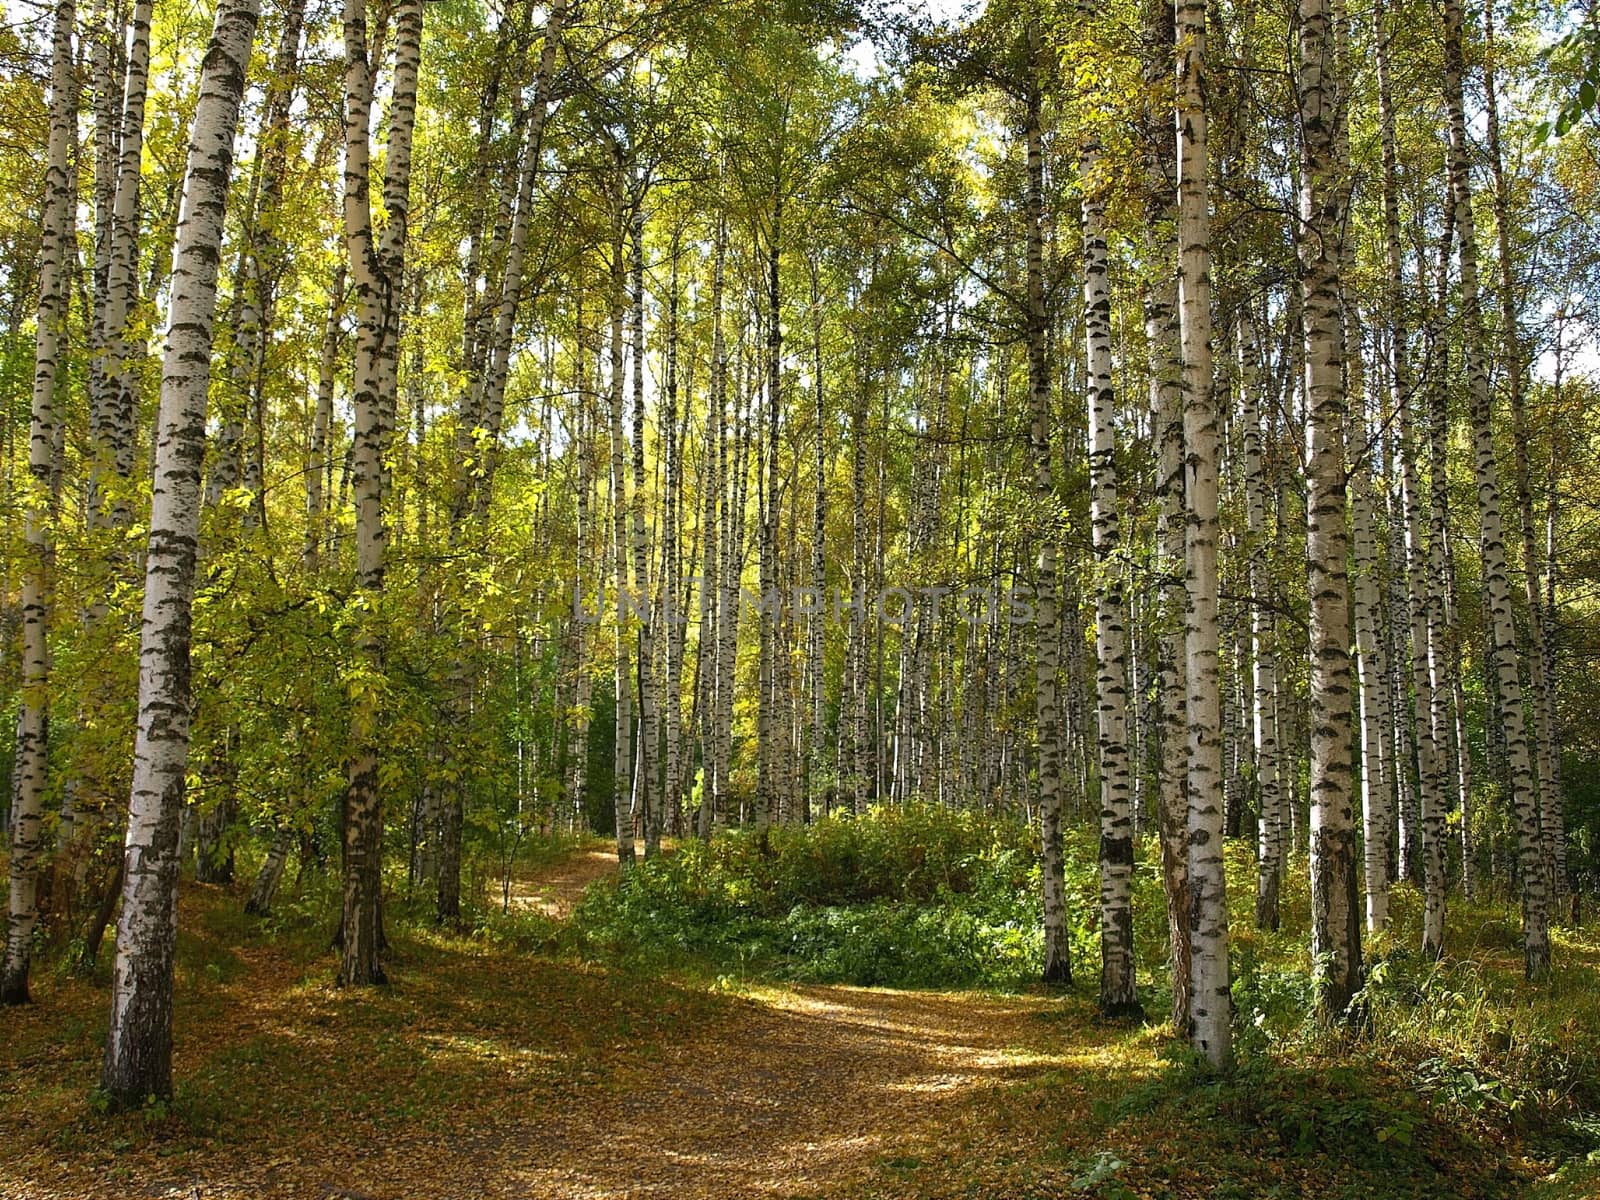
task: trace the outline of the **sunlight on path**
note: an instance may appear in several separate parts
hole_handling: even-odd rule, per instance
[[[616,870],[617,858],[615,850],[587,850],[576,852],[572,857],[552,866],[531,879],[514,879],[508,905],[514,909],[535,910],[551,918],[564,920],[571,914],[586,887],[594,881]]]
[[[1030,1056],[1010,1051],[1041,1002],[833,987],[773,987],[754,992],[733,1021],[702,1031],[666,1051],[663,1062],[635,1073],[607,1093],[543,1115],[508,1152],[500,1175],[485,1178],[485,1194],[588,1198],[652,1195],[680,1197],[805,1196],[846,1185],[906,1146],[938,1137],[959,1119],[973,1091],[1012,1079]]]
[[[521,1130],[509,1131],[491,1147],[479,1136],[452,1146],[480,1162],[479,1194],[579,1200],[640,1196],[684,1197],[807,1196],[844,1187],[911,1143],[938,1141],[971,1102],[971,1093],[1060,1061],[1019,1047],[1038,1038],[1037,1015],[1049,1008],[1048,1000],[820,986],[763,985],[745,988],[731,1017],[691,1030],[661,1049],[659,1060],[629,1069],[603,1089],[586,1090],[544,1109]],[[615,866],[615,855],[596,851],[568,861],[523,884],[518,901],[554,916],[569,914],[582,887]]]
[[[237,961],[250,964],[225,1019],[198,1021],[185,1042],[183,1072],[226,1071],[230,1087],[322,1113],[322,1126],[297,1116],[293,1142],[247,1121],[214,1130],[197,1146],[198,1126],[181,1116],[174,1131],[187,1143],[181,1159],[99,1146],[89,1174],[34,1156],[23,1184],[0,1162],[0,1200],[621,1200],[622,1198],[857,1200],[864,1196],[918,1196],[915,1171],[984,1152],[1001,1088],[1068,1067],[1088,1047],[1047,1017],[1060,1003],[1047,998],[743,982],[712,998],[703,984],[630,973],[626,967],[485,951],[481,944],[432,946],[432,970],[415,960],[392,994],[351,994],[330,988],[321,962],[308,966],[266,945],[241,948]],[[511,903],[554,919],[567,919],[587,887],[617,871],[614,853],[586,848],[515,882]],[[316,1060],[341,1055],[341,1040],[357,1039],[368,1054],[367,1074],[340,1082],[355,1094],[349,1107],[293,1085],[292,1053]],[[1059,1090],[1052,1122],[1080,1118],[1063,1112]]]

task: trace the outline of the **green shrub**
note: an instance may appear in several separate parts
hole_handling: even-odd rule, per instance
[[[723,832],[708,846],[691,841],[672,854],[638,865],[613,886],[600,885],[587,891],[569,926],[568,939],[578,952],[596,957],[679,965],[707,963],[715,967],[809,981],[908,987],[1018,987],[1036,978],[1043,967],[1036,846],[1026,825],[930,807],[879,808],[864,817],[830,816],[804,827],[773,827],[764,836],[743,830]],[[1079,954],[1086,954],[1093,942],[1087,925],[1074,932]]]

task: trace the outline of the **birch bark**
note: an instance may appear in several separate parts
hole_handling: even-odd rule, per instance
[[[178,825],[185,784],[191,711],[190,682],[191,613],[200,510],[200,481],[218,271],[235,136],[259,0],[224,0],[216,12],[212,36],[202,63],[198,101],[190,134],[183,205],[173,258],[171,296],[158,417],[140,657],[139,707],[110,1019],[100,1085],[118,1106],[137,1105],[151,1096],[171,1096],[173,970],[177,936]]]

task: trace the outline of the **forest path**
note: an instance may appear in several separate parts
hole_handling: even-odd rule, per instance
[[[484,1197],[571,1200],[641,1197],[839,1200],[939,1197],[997,1200],[1064,1195],[1081,1154],[1073,1143],[1101,1136],[1088,1106],[1114,1076],[1137,1079],[1155,1065],[1146,1033],[1097,1025],[1087,996],[942,993],[685,978],[519,950],[494,940],[396,924],[390,988],[336,988],[324,925],[310,922],[275,932],[242,918],[238,890],[187,886],[182,903],[174,1050],[178,1100],[148,1112],[99,1117],[91,1109],[106,1008],[105,981],[44,974],[35,1006],[12,1013],[0,1049],[0,1200],[449,1200]],[[616,872],[614,855],[593,844],[522,876],[516,901],[561,919],[570,914],[585,887]]]
[[[946,1157],[962,1143],[961,1131],[981,1092],[1066,1063],[1059,1042],[1058,999],[808,985],[742,985],[718,1016],[679,1030],[595,1089],[581,1088],[515,1131],[463,1139],[455,1147],[477,1161],[477,1194],[546,1197],[555,1200],[648,1196],[695,1198],[858,1196],[870,1177],[881,1191],[884,1172],[908,1185],[928,1160]],[[615,852],[589,849],[539,871],[519,885],[512,897],[556,917],[568,916],[583,888],[616,867]]]
[[[515,909],[530,909],[557,920],[564,920],[570,916],[585,890],[592,882],[616,871],[618,860],[615,849],[580,848],[567,857],[548,865],[526,877],[512,878],[508,907]]]

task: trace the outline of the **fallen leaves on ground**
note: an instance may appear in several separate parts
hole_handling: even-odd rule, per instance
[[[1360,1195],[1371,1166],[1304,1150],[1260,1112],[1234,1113],[1237,1098],[1172,1087],[1159,1029],[1100,1022],[1083,994],[1014,996],[678,980],[496,950],[480,942],[418,928],[396,928],[392,988],[344,992],[332,986],[333,962],[317,939],[238,935],[234,895],[195,887],[185,892],[176,1027],[178,1095],[170,1105],[116,1117],[95,1114],[91,1100],[109,1000],[103,985],[45,977],[33,1007],[11,1014],[0,1060],[0,1195],[35,1200],[160,1197],[534,1198],[538,1199],[795,1197],[817,1200],[1001,1199]],[[1438,1146],[1442,1161],[1398,1180],[1397,1195],[1507,1196],[1532,1170],[1467,1136]],[[586,849],[516,885],[513,902],[564,918],[584,886],[614,868],[614,857]]]

